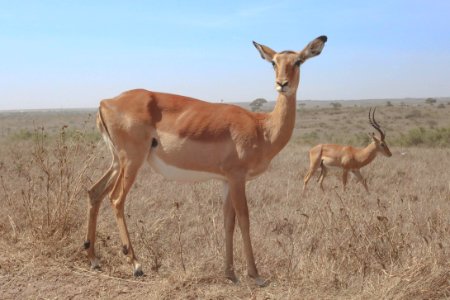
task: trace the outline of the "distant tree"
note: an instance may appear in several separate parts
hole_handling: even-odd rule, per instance
[[[331,102],[330,104],[334,109],[338,109],[342,107],[342,104],[338,102]]]
[[[297,104],[297,112],[300,112],[300,110],[302,107],[306,107],[306,103],[302,102],[301,102]]]
[[[386,104],[386,106],[391,107],[394,105],[390,102],[392,101],[387,101]]]
[[[433,105],[438,101],[434,98],[428,98],[425,100],[425,104],[426,103],[430,105]]]
[[[439,108],[445,108],[445,105],[442,103],[441,103],[436,107]]]
[[[249,105],[253,112],[254,111],[260,111],[263,105],[268,102],[266,99],[262,98],[257,98],[249,104]]]

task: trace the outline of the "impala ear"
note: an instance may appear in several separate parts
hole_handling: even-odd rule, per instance
[[[267,61],[272,62],[273,58],[276,53],[277,52],[268,47],[257,43],[253,41],[253,43],[256,48],[259,52],[261,56],[261,57]]]
[[[368,136],[374,141],[380,141],[374,132],[370,132],[372,133],[368,133]]]
[[[327,41],[327,36],[323,35],[318,37],[309,43],[303,50],[299,52],[299,56],[301,61],[304,61],[315,56],[319,55],[324,47],[324,46]]]

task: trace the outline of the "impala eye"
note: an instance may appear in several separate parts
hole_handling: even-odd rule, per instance
[[[302,62],[303,61],[299,60],[295,62],[295,66],[299,67]]]
[[[273,68],[276,68],[276,64],[275,61],[271,61]]]

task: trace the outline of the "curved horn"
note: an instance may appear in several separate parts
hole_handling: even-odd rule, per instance
[[[372,126],[380,133],[380,136],[381,140],[384,140],[385,136],[385,134],[383,130],[382,130],[380,125],[376,122],[375,117],[374,118],[376,108],[373,109],[373,112],[372,109],[373,108],[370,108],[369,113],[369,121]],[[371,116],[371,111],[372,113],[372,115]]]

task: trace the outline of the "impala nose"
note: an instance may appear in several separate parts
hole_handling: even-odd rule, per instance
[[[277,85],[281,87],[282,88],[286,87],[288,85],[288,81],[286,80],[282,80],[284,81],[277,81]]]

